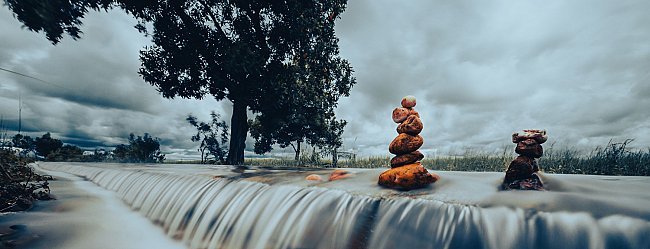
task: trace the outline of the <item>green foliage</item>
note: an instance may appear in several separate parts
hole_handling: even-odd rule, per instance
[[[604,147],[598,147],[586,155],[582,155],[576,149],[566,149],[556,150],[552,147],[546,151],[544,156],[540,160],[540,165],[551,165],[545,171],[551,173],[580,174],[611,175],[631,175],[650,176],[650,149],[633,151],[628,149],[629,144],[634,140],[628,139],[618,143],[611,141]]]
[[[598,147],[586,154],[582,153],[575,149],[569,148],[562,148],[558,149],[551,145],[539,160],[540,169],[546,173],[571,174],[614,175],[639,176],[650,176],[650,148],[643,150],[629,150],[628,145],[633,141],[629,139],[619,143],[610,142],[605,147]],[[457,156],[433,157],[425,157],[422,163],[427,169],[446,171],[505,172],[509,164],[516,156],[513,147],[507,146],[502,152],[494,154],[469,150]],[[250,159],[245,162],[251,165],[279,167],[288,166],[327,167],[332,165],[331,160],[307,160],[300,162],[285,158],[274,159]],[[364,168],[389,168],[390,157],[369,157],[362,159],[339,160],[337,167]]]
[[[30,150],[34,150],[35,145],[35,141],[29,136],[25,136],[21,134],[16,134],[12,139],[12,143],[14,147],[22,148],[22,149],[30,151]]]
[[[201,154],[201,162],[202,164],[207,162],[207,157],[210,155],[214,156],[215,162],[218,161],[223,164],[225,163],[225,158],[228,151],[226,145],[228,141],[228,127],[225,121],[220,121],[220,115],[212,111],[210,115],[212,119],[210,123],[199,122],[195,116],[189,115],[186,120],[197,129],[197,133],[191,137],[192,142],[201,142],[198,150]]]
[[[27,165],[28,161],[26,159],[15,156],[11,150],[4,149],[0,149],[0,212],[19,211],[29,209],[32,205],[33,201],[38,199],[43,200],[51,199],[48,180],[52,177],[42,176],[34,173],[32,169]]]
[[[66,144],[59,149],[49,154],[46,158],[47,161],[82,161],[83,151],[82,149],[74,145]]]
[[[335,21],[346,8],[347,0],[233,1],[213,1],[201,0],[179,1],[162,0],[140,1],[112,0],[41,1],[33,0],[5,0],[7,5],[27,28],[36,32],[44,32],[50,41],[57,43],[64,33],[79,39],[81,19],[90,10],[121,8],[139,20],[136,29],[152,37],[153,45],[145,48],[139,55],[143,65],[139,72],[145,81],[156,87],[164,97],[201,98],[211,94],[217,100],[229,99],[233,104],[233,115],[231,121],[231,136],[227,161],[232,164],[243,164],[243,154],[248,128],[247,110],[264,115],[279,111],[288,99],[301,96],[317,96],[310,92],[301,91],[317,91],[320,97],[312,101],[316,107],[321,103],[328,108],[333,106],[340,95],[347,95],[355,82],[350,64],[339,56],[338,40],[334,31]],[[329,120],[331,116],[327,114],[322,118],[317,114],[318,120]],[[263,121],[263,126],[276,126]],[[328,109],[314,109],[308,113]],[[147,30],[148,23],[154,30]],[[266,119],[272,121],[281,119]]]
[[[144,133],[144,136],[136,136],[132,133],[128,137],[129,144],[127,145],[122,144],[117,146],[113,151],[113,156],[116,161],[127,163],[163,163],[165,155],[160,153],[160,139],[152,137],[147,133]]]
[[[34,147],[37,153],[42,156],[47,158],[51,153],[56,151],[62,147],[63,145],[62,141],[52,138],[50,133],[49,132],[40,137],[41,138],[36,138],[34,142]]]

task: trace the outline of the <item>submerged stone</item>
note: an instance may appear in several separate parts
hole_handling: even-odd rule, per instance
[[[351,176],[351,175],[348,171],[340,169],[336,169],[338,170],[334,170],[330,175],[328,180],[331,181],[347,178]]]
[[[312,174],[310,175],[309,175],[305,178],[306,180],[315,181],[322,181],[322,177],[320,175]]]

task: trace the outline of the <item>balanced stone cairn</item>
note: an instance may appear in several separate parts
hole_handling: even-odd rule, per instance
[[[513,133],[512,138],[512,142],[517,144],[515,152],[520,155],[511,162],[506,172],[506,175],[502,184],[502,188],[505,190],[517,189],[518,190],[544,190],[543,184],[537,173],[539,171],[539,167],[536,158],[540,158],[543,154],[543,149],[541,145],[548,140],[545,130],[523,130],[523,133]]]
[[[379,176],[378,184],[390,188],[402,190],[408,190],[425,187],[441,178],[435,174],[431,174],[424,168],[420,162],[425,156],[417,150],[423,145],[423,138],[418,134],[424,129],[418,113],[413,108],[416,104],[416,99],[412,96],[407,96],[402,99],[401,103],[402,107],[395,108],[392,114],[393,121],[399,124],[397,128],[398,135],[391,143],[389,147],[389,152],[396,155],[390,160],[391,168],[384,172]]]

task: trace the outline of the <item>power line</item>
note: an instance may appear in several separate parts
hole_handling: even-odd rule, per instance
[[[64,89],[68,89],[64,87],[57,84],[40,79],[35,77],[18,72],[0,67],[0,71],[4,71],[21,76],[39,81],[46,84]]]

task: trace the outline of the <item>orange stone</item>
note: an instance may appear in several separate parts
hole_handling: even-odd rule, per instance
[[[382,173],[379,177],[378,184],[384,187],[401,190],[408,190],[426,187],[428,185],[437,181],[440,177],[436,174],[430,174],[419,162],[406,165],[400,167],[392,168]]]
[[[409,115],[408,118],[397,127],[397,132],[401,134],[402,133],[406,133],[410,135],[416,136],[417,135],[421,132],[423,128],[423,124],[418,116],[414,115]]]
[[[423,144],[423,137],[419,135],[415,136],[410,135],[405,133],[401,133],[389,144],[389,152],[396,155],[401,155],[410,153],[419,149]]]
[[[409,108],[397,107],[399,108],[395,108],[392,113],[392,118],[395,123],[400,123],[407,119],[407,118],[409,115],[411,110]]]
[[[351,176],[348,171],[340,169],[337,169],[332,172],[329,177],[329,181],[332,181],[346,178]]]
[[[314,174],[313,174],[306,176],[306,180],[315,181],[322,181],[322,177],[318,175]]]
[[[420,152],[419,151],[415,151],[413,152],[393,157],[390,162],[392,168],[399,167],[404,165],[411,164],[423,159],[424,155]]]

